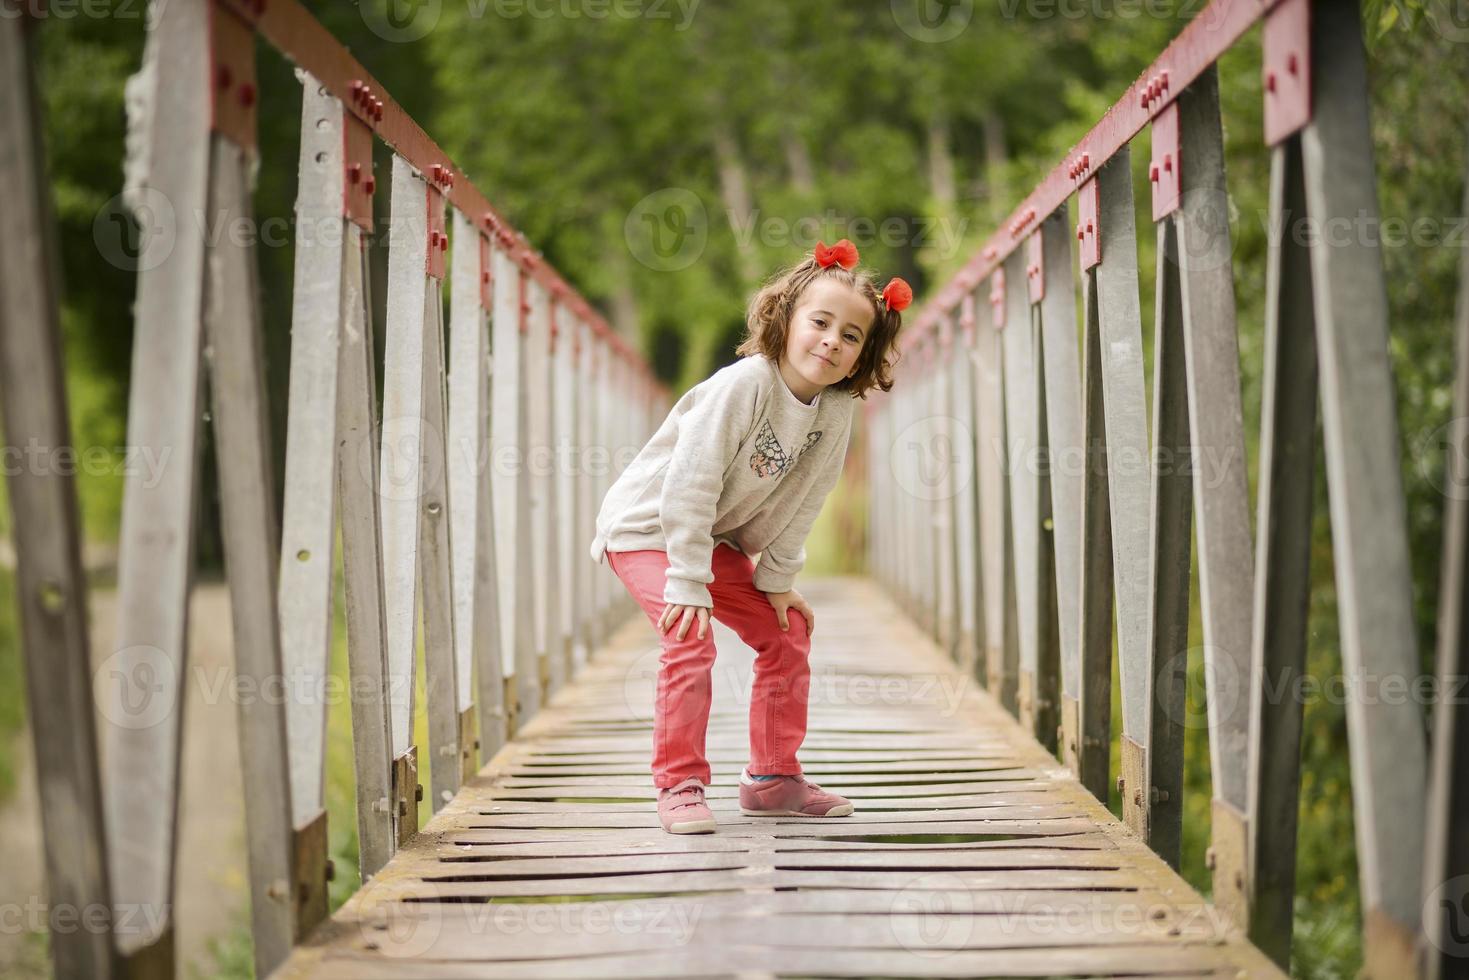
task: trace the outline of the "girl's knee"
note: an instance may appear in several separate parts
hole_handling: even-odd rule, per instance
[[[781,630],[777,620],[776,628],[782,637],[787,640],[792,647],[799,649],[803,652],[809,652],[810,646],[810,637],[808,633],[808,625],[806,617],[796,609],[788,609],[787,614],[788,629]]]
[[[682,640],[676,638],[677,624],[659,637],[663,661],[693,662],[700,664],[712,664],[715,659],[717,651],[711,631],[702,641],[696,637],[696,628],[692,628],[689,635]]]

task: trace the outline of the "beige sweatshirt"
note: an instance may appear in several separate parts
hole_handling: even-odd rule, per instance
[[[605,551],[664,550],[669,556],[664,602],[713,608],[707,585],[714,580],[711,565],[713,548],[722,541],[750,556],[760,555],[754,576],[755,587],[766,592],[788,592],[806,559],[804,542],[825,499],[841,474],[857,400],[844,390],[823,389],[808,406],[791,393],[773,360],[757,353],[724,367],[682,395],[654,435],[611,486],[600,508],[590,557],[602,563]]]

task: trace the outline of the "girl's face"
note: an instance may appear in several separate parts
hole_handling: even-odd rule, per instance
[[[822,387],[838,382],[856,373],[858,359],[876,315],[870,302],[854,288],[830,277],[819,277],[806,288],[793,310],[785,349],[786,360],[807,382]]]

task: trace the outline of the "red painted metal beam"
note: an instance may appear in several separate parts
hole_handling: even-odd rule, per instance
[[[965,293],[990,276],[1021,243],[1038,222],[1062,206],[1076,190],[1170,104],[1177,96],[1282,0],[1216,0],[1185,26],[1177,36],[1037,187],[1025,198],[969,262],[924,304],[906,333],[905,347],[917,343],[923,334],[933,329],[940,315],[956,309]]]
[[[451,158],[388,93],[379,81],[297,0],[217,0],[236,11],[248,23],[253,23],[259,36],[312,75],[379,138],[429,180],[436,174],[450,204],[475,220],[483,234],[500,233],[502,245],[513,241],[512,253],[533,279],[589,322],[595,336],[611,341],[617,337],[605,320],[540,255],[453,162]],[[651,386],[666,398],[670,393],[654,379],[647,363],[623,342],[610,345],[639,369]]]

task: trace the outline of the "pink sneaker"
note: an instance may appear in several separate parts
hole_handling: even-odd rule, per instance
[[[836,817],[853,814],[854,808],[850,801],[838,795],[824,791],[816,784],[799,775],[790,775],[762,781],[751,778],[747,768],[741,773],[740,786],[741,813],[750,816]]]
[[[673,787],[660,789],[658,796],[658,816],[665,832],[676,834],[711,833],[716,830],[716,823],[705,801],[705,785],[692,775]]]

